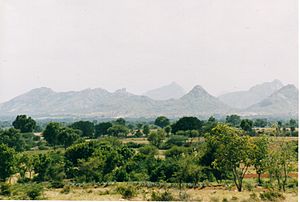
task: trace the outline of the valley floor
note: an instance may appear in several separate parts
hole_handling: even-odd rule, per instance
[[[196,189],[186,189],[181,192],[182,197],[181,200],[190,201],[215,202],[222,201],[247,202],[262,201],[259,195],[267,190],[257,188],[256,190],[252,191],[248,191],[238,192],[234,190],[230,191],[221,186],[217,186],[215,187],[207,187],[203,189],[198,188]],[[126,200],[119,194],[115,191],[115,186],[101,187],[91,187],[76,187],[71,189],[69,193],[63,193],[63,189],[50,189],[45,192],[44,195],[48,200],[83,200],[118,201],[122,201]],[[180,190],[176,188],[160,189],[156,187],[154,188],[139,187],[135,190],[139,193],[135,196],[129,199],[135,201],[144,201],[151,200],[151,194],[154,192],[158,193],[158,192],[162,193],[166,191],[172,194],[172,195],[176,200],[180,200],[179,196]],[[298,195],[296,191],[290,191],[283,194],[284,198],[279,198],[274,201],[294,202],[298,201]]]

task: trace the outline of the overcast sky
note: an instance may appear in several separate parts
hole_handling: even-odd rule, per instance
[[[298,81],[297,24],[297,0],[134,0],[0,0],[0,102],[6,101],[17,95],[38,87],[44,86],[49,87],[57,91],[78,90],[100,87],[113,91],[120,88],[126,87],[128,91],[138,94],[174,81],[181,85],[188,91],[197,83],[214,95],[229,91],[246,89],[257,83],[279,79],[285,84],[291,83],[297,85]]]

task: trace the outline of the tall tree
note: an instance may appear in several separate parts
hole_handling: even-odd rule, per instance
[[[14,128],[10,128],[2,131],[0,129],[0,142],[5,144],[8,146],[13,148],[17,151],[24,151],[25,149],[26,144],[24,140],[24,139],[20,133],[20,131]]]
[[[245,131],[249,133],[253,132],[252,131],[253,125],[253,121],[248,119],[243,119],[241,122],[240,127]]]
[[[49,145],[54,146],[59,145],[58,136],[60,132],[61,126],[59,123],[55,122],[50,122],[46,127],[46,128],[43,133],[43,136],[48,143]]]
[[[246,173],[248,169],[252,162],[251,159],[251,154],[253,150],[253,146],[250,142],[249,136],[242,136],[240,131],[225,124],[218,124],[212,131],[212,135],[207,137],[212,141],[215,142],[217,146],[216,153],[216,158],[213,163],[215,167],[218,167],[228,171],[232,174],[234,182],[238,190],[238,191],[242,191],[243,180]]]
[[[61,128],[57,138],[58,138],[59,143],[63,145],[65,149],[70,146],[80,138],[80,133],[82,133],[78,130],[67,127],[63,127],[65,128]]]
[[[262,137],[257,137],[253,139],[252,140],[254,147],[253,146],[253,151],[251,155],[252,161],[253,161],[253,165],[255,169],[258,176],[258,184],[261,185],[262,183],[261,178],[261,174],[262,174],[266,171],[267,165],[268,155],[269,143],[269,139],[265,136],[260,136]]]
[[[235,114],[231,115],[226,116],[226,123],[230,124],[231,126],[238,127],[240,126],[241,120],[240,116],[239,116]]]
[[[16,153],[14,149],[9,147],[8,146],[4,144],[0,144],[0,181],[4,181],[13,174],[14,174],[16,167]]]
[[[18,129],[23,133],[29,132],[33,132],[33,130],[34,130],[36,126],[36,122],[30,117],[25,116],[27,115],[18,115],[12,124],[14,127],[14,128]]]
[[[167,117],[163,116],[160,116],[156,118],[154,124],[162,128],[163,128],[169,125],[170,123],[169,119]]]
[[[150,129],[148,125],[144,125],[143,128],[143,132],[147,137],[149,135],[150,131]]]
[[[203,121],[200,121],[198,118],[194,117],[181,117],[176,123],[171,126],[172,128],[172,133],[174,133],[174,134],[178,131],[183,130],[181,131],[192,130],[201,130],[203,125]]]
[[[157,131],[154,132],[154,131],[149,134],[148,138],[147,138],[149,142],[153,145],[157,147],[161,147],[160,146],[165,138],[165,134],[163,130],[162,129]]]
[[[75,122],[69,126],[72,128],[77,129],[82,131],[82,136],[87,137],[92,137],[90,138],[94,137],[94,132],[95,130],[93,122],[87,121],[77,121],[79,122]]]
[[[108,122],[103,122],[101,123],[100,123],[96,125],[95,126],[95,136],[97,137],[101,136],[109,134],[108,133],[108,129],[113,126],[112,123]]]

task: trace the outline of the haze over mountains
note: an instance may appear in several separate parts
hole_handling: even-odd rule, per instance
[[[283,87],[283,84],[278,80],[274,80],[271,82],[267,82],[253,86],[249,90],[245,91],[240,91],[228,93],[222,95],[218,97],[221,101],[234,108],[242,109],[245,108],[250,107],[250,106],[259,102],[265,99],[273,93]]]
[[[164,100],[173,99],[177,99],[181,97],[186,94],[186,91],[179,85],[175,82],[172,82],[171,84],[163,86],[159,88],[154,89],[146,92],[144,95],[152,99],[157,100]]]
[[[204,88],[198,85],[185,94],[183,88],[174,82],[169,85],[147,92],[145,95],[137,95],[127,92],[125,88],[112,92],[100,88],[92,89],[87,89],[80,91],[56,92],[49,88],[44,87],[35,89],[16,97],[11,100],[0,105],[0,116],[4,117],[15,116],[18,114],[25,114],[41,118],[50,117],[101,117],[105,118],[126,117],[138,118],[141,117],[150,118],[162,115],[173,117],[187,116],[187,115],[203,117],[208,117],[212,115],[219,116],[223,116],[234,113],[246,116],[252,116],[293,117],[298,115],[298,89],[293,85],[288,85],[284,86],[278,79],[273,81],[260,84],[255,86],[246,91],[235,92],[226,94],[217,98],[208,93]]]

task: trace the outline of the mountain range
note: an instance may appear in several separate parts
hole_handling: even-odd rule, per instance
[[[234,113],[246,116],[264,116],[293,117],[298,115],[298,89],[293,85],[288,85],[284,86],[279,80],[272,81],[257,85],[251,88],[247,91],[243,91],[230,93],[217,97],[211,95],[202,87],[197,85],[187,93],[177,84],[173,82],[169,85],[147,92],[143,95],[137,95],[127,92],[125,88],[112,92],[100,88],[92,89],[87,89],[80,91],[56,92],[49,88],[44,87],[35,89],[14,98],[7,102],[0,104],[0,117],[4,117],[15,116],[19,114],[26,114],[37,118],[66,117],[101,117],[105,118],[126,117],[138,118],[140,117],[151,118],[160,115],[164,115],[170,117],[191,116],[208,117],[212,115],[217,116],[223,116]]]

